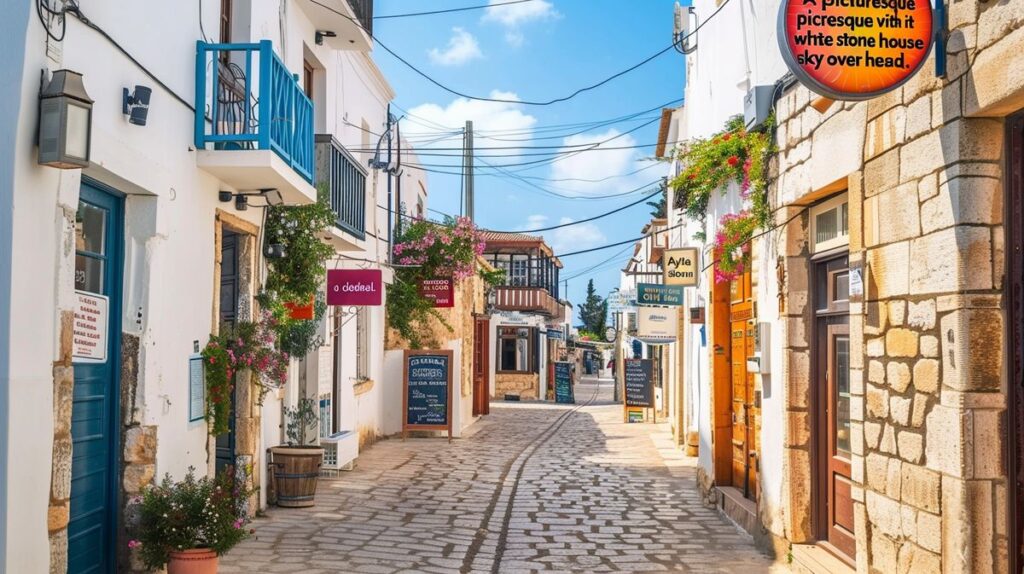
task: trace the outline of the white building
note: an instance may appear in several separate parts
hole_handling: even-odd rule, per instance
[[[329,237],[339,256],[331,266],[379,267],[387,252],[387,236],[386,171],[368,168],[370,152],[388,125],[387,106],[394,94],[369,56],[372,2],[365,0],[287,1],[229,0],[184,6],[159,2],[134,11],[110,0],[84,3],[76,12],[50,13],[29,2],[11,2],[0,28],[4,52],[0,123],[7,135],[0,148],[0,389],[0,572],[114,571],[128,569],[123,504],[140,488],[166,473],[180,478],[190,466],[211,473],[219,460],[252,466],[257,485],[267,485],[264,449],[282,443],[281,408],[304,394],[329,395],[330,430],[356,430],[371,438],[381,434],[381,389],[358,384],[381,376],[384,307],[360,309],[353,320],[326,321],[324,349],[291,368],[290,384],[269,394],[260,408],[243,384],[236,393],[236,414],[231,437],[210,438],[202,414],[201,384],[190,388],[189,356],[226,322],[251,319],[264,267],[260,243],[265,189],[277,190],[287,205],[314,202],[318,182],[327,185],[340,221]],[[85,169],[58,169],[37,163],[41,89],[59,70],[77,71],[92,101],[91,123],[68,124],[70,142],[83,125],[90,129]],[[75,342],[75,311],[88,300],[101,337],[90,349]],[[128,122],[123,92],[142,97],[151,89],[145,124]],[[426,185],[409,178],[410,198],[414,209],[425,209]],[[237,194],[246,194],[247,210],[239,209]]]

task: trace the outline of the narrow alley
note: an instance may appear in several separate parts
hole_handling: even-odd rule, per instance
[[[386,440],[362,453],[354,470],[320,481],[316,507],[304,509],[274,508],[252,523],[257,533],[222,558],[221,572],[524,572],[528,571],[633,572],[769,572],[772,561],[755,550],[751,538],[700,500],[694,479],[694,466],[671,448],[665,425],[622,424],[622,406],[612,402],[612,380],[589,378],[576,388],[577,406],[499,401],[469,436],[450,444],[444,439]]]

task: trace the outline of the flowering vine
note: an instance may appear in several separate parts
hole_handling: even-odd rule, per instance
[[[250,370],[253,382],[257,384],[260,390],[258,400],[260,404],[268,391],[279,387],[287,381],[288,353],[280,350],[277,339],[277,319],[270,310],[264,310],[258,322],[241,322],[219,335],[212,335],[202,353],[205,369],[207,398],[205,415],[209,434],[214,436],[228,432],[231,413],[231,398],[235,383],[235,376],[242,369]]]
[[[680,149],[676,157],[687,167],[670,183],[676,192],[675,206],[684,210],[688,217],[702,222],[706,221],[708,205],[713,192],[726,193],[728,183],[737,183],[746,207],[738,213],[727,214],[722,217],[712,245],[716,260],[715,281],[729,281],[741,274],[749,256],[749,242],[758,228],[765,228],[770,222],[771,210],[767,200],[768,162],[775,150],[772,137],[773,118],[768,119],[765,130],[756,132],[746,130],[741,117],[730,120],[722,131],[707,139],[696,139]]]
[[[403,225],[396,233],[396,239],[393,248],[394,260],[400,267],[396,267],[394,284],[388,286],[387,303],[387,322],[415,349],[425,343],[423,326],[430,317],[436,318],[451,331],[450,326],[426,298],[420,294],[420,282],[429,279],[452,278],[456,283],[480,273],[489,283],[499,280],[500,274],[478,271],[476,259],[484,252],[486,244],[480,231],[469,218],[460,217],[439,222],[417,220]]]

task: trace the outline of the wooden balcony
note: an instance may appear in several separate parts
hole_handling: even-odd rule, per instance
[[[551,317],[557,317],[561,311],[562,304],[549,293],[546,289],[537,287],[525,287],[499,286],[494,289],[494,304],[496,309],[506,311],[516,311],[541,314]]]

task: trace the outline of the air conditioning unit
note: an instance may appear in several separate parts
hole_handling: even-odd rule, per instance
[[[358,456],[359,444],[359,438],[358,433],[351,431],[341,431],[320,439],[320,446],[325,450],[321,472],[330,476],[340,470],[353,470],[355,460]]]
[[[751,131],[760,128],[767,120],[770,114],[772,107],[772,102],[775,91],[775,85],[759,85],[749,90],[744,97],[744,119],[746,130]]]

